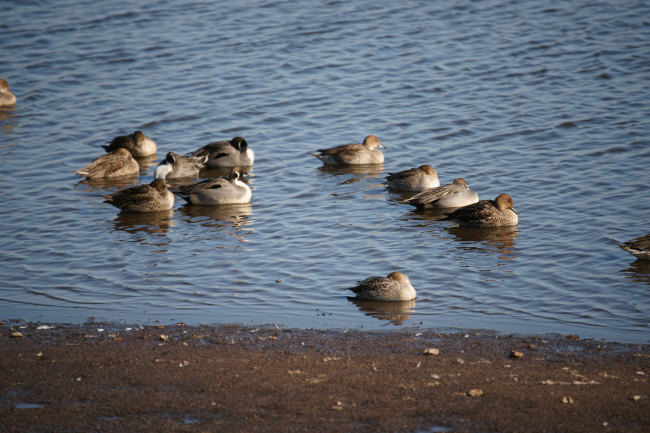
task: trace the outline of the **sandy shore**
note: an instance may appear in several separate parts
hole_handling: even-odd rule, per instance
[[[631,345],[579,339],[575,336],[505,336],[482,330],[452,335],[423,330],[383,332],[293,330],[233,326],[191,327],[180,324],[162,327],[91,324],[48,327],[6,322],[0,325],[0,431],[15,432],[214,432],[453,432],[650,432],[650,351],[648,345]]]

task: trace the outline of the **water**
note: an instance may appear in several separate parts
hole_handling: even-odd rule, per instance
[[[269,324],[295,327],[389,329],[410,326],[442,328],[487,328],[520,333],[561,332],[628,342],[648,342],[650,267],[618,248],[616,243],[649,233],[650,6],[645,2],[465,2],[279,1],[201,2],[102,2],[71,0],[51,5],[37,1],[4,3],[0,28],[2,47],[0,72],[18,98],[17,109],[0,111],[0,155],[1,249],[0,318],[78,323],[91,318],[113,321]],[[256,152],[256,163],[248,178],[254,194],[250,205],[232,208],[196,208],[178,201],[172,212],[131,217],[102,202],[103,195],[135,183],[152,181],[153,166],[145,167],[139,179],[109,183],[84,183],[72,172],[102,153],[100,144],[139,128],[159,143],[158,161],[169,151],[187,153],[209,142],[242,135]],[[505,191],[513,196],[521,221],[515,230],[466,231],[402,203],[383,185],[385,174],[427,163],[436,168],[444,184],[461,175],[484,200]],[[411,304],[381,306],[352,303],[345,288],[370,275],[385,275],[396,269],[408,274],[419,295]],[[375,133],[385,146],[385,165],[369,169],[328,169],[310,154],[317,149],[361,140]]]

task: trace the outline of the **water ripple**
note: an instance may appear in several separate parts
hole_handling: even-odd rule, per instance
[[[647,97],[648,5],[641,1],[628,4],[504,2],[410,2],[401,6],[360,1],[323,3],[249,0],[218,5],[201,2],[123,3],[118,13],[112,5],[73,0],[49,9],[19,2],[4,6],[15,25],[0,28],[4,54],[12,60],[2,73],[20,99],[16,109],[0,111],[0,193],[3,234],[0,260],[7,264],[0,290],[0,316],[81,321],[90,316],[130,320],[177,318],[189,322],[265,322],[307,327],[392,326],[488,327],[514,332],[556,331],[628,341],[647,342],[650,271],[615,245],[647,232],[650,104]],[[201,208],[178,201],[172,211],[154,215],[125,215],[103,202],[104,194],[152,179],[153,167],[169,151],[184,153],[237,134],[245,137],[256,153],[255,170],[246,175],[254,193],[249,206]],[[443,184],[462,175],[484,200],[508,191],[521,215],[517,229],[465,230],[433,213],[413,210],[383,185],[385,174],[426,163],[435,166]],[[158,155],[142,163],[140,177],[106,182],[80,181],[73,172],[102,153],[101,144],[140,128],[159,143]],[[394,270],[406,272],[418,290],[418,301],[407,307],[359,305],[346,299],[354,281]],[[384,166],[330,169],[310,155],[314,150],[360,140],[372,132],[386,145]]]

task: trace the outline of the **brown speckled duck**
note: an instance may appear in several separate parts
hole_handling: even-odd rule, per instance
[[[105,202],[113,205],[119,208],[124,212],[153,212],[171,209],[174,203],[174,196],[167,188],[165,184],[162,180],[154,180],[149,184],[134,186],[105,196]]]
[[[372,276],[360,282],[357,286],[350,288],[357,296],[360,299],[372,301],[386,301],[390,302],[401,301],[408,301],[416,298],[416,293],[407,276],[400,272],[391,272],[386,277],[378,276]]]
[[[460,208],[448,215],[447,219],[457,221],[461,226],[478,227],[493,227],[516,226],[518,223],[517,211],[513,208],[513,199],[507,194],[501,194],[494,200],[485,200],[466,206]]]
[[[126,148],[134,157],[139,158],[145,157],[153,155],[157,152],[157,146],[155,141],[146,136],[143,132],[138,130],[129,135],[115,137],[108,145],[101,145],[107,152],[111,152],[120,148]]]
[[[8,82],[4,79],[0,78],[0,106],[5,108],[14,107],[16,103],[16,98],[14,94],[9,90],[9,86]]]
[[[129,151],[123,148],[120,148],[112,152],[102,155],[95,159],[80,170],[74,170],[78,174],[89,179],[108,178],[113,178],[129,176],[136,176],[139,172],[139,166],[137,162],[133,157]]]
[[[389,187],[396,190],[409,191],[423,191],[432,188],[439,187],[440,185],[436,170],[431,165],[422,165],[418,167],[394,173],[389,173],[386,179]]]
[[[382,152],[374,148],[378,147],[385,148],[377,137],[373,135],[368,135],[364,140],[362,144],[348,144],[326,149],[321,149],[317,151],[319,153],[313,153],[314,156],[322,160],[325,165],[352,165],[375,164],[382,164],[384,160],[384,156]]]
[[[646,234],[646,235],[624,243],[618,246],[624,250],[630,253],[640,260],[650,260],[650,234]]]

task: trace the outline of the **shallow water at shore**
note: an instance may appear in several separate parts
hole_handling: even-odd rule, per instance
[[[0,318],[79,323],[90,317],[109,320],[203,323],[277,323],[292,327],[385,329],[401,326],[496,329],[508,332],[560,332],[630,342],[648,342],[650,267],[619,249],[616,244],[650,232],[648,59],[649,6],[643,2],[623,5],[510,2],[471,3],[413,2],[397,5],[368,2],[243,2],[227,4],[184,2],[98,4],[72,0],[51,9],[23,2],[4,6],[11,23],[0,27],[5,63],[0,72],[19,99],[16,109],[0,111],[1,249]],[[213,208],[184,205],[179,198],[172,211],[147,215],[125,215],[103,202],[102,196],[131,184],[151,182],[155,165],[169,151],[184,154],[212,141],[243,135],[257,156],[247,179],[254,193],[250,205]],[[419,211],[398,202],[403,196],[386,189],[385,174],[425,164],[436,167],[442,184],[462,175],[483,200],[507,191],[521,214],[515,229],[465,230],[429,211]],[[139,128],[158,142],[158,155],[143,163],[141,177],[112,182],[83,182],[73,173],[101,153],[100,144]],[[408,275],[419,294],[415,302],[398,306],[353,303],[346,288],[369,275],[384,275],[396,269]],[[372,132],[386,145],[384,165],[352,168],[326,168],[310,154],[317,149],[361,140]]]

